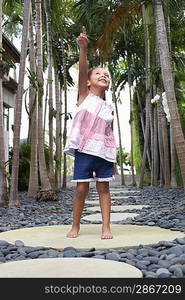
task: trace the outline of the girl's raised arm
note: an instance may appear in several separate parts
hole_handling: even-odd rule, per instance
[[[88,94],[87,79],[88,81],[88,70],[87,55],[87,51],[88,41],[85,29],[85,27],[82,32],[77,39],[77,43],[78,43],[80,48],[79,59],[79,80],[78,85],[79,83],[78,100],[78,105],[82,103],[85,98]]]

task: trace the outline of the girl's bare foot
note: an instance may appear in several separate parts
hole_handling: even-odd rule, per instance
[[[113,237],[113,236],[110,230],[108,229],[106,230],[102,230],[101,240],[102,239],[112,239]]]
[[[72,228],[68,233],[66,236],[66,237],[71,238],[77,238],[79,234],[78,235],[79,231],[79,227],[72,227]]]

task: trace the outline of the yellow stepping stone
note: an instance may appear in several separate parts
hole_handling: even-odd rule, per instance
[[[37,259],[17,261],[5,263],[0,265],[0,278],[6,278],[10,277],[15,278],[141,278],[142,274],[140,270],[135,267],[125,263],[108,260],[99,259],[93,258],[46,258],[44,259]]]
[[[119,212],[115,213],[113,212],[112,214],[111,212],[110,220],[111,224],[113,222],[121,221],[124,220],[128,218],[133,218],[139,215],[135,213],[117,213]],[[97,213],[89,215],[88,215],[82,218],[82,220],[84,220],[94,222],[100,222],[102,221],[102,217],[101,213]]]
[[[23,241],[26,246],[43,246],[63,249],[68,246],[72,246],[78,249],[89,249],[94,247],[97,249],[122,248],[127,249],[125,248],[136,247],[141,244],[146,245],[150,245],[158,242],[162,240],[170,241],[178,237],[185,237],[184,233],[177,231],[170,231],[172,230],[151,226],[124,225],[112,224],[111,229],[114,238],[109,240],[101,240],[101,224],[81,224],[80,234],[78,238],[67,238],[66,235],[72,227],[69,225],[44,226],[27,228],[8,231],[0,233],[0,239],[13,243],[17,240]]]
[[[112,205],[111,207],[111,211],[114,212],[129,210],[138,209],[136,210],[141,210],[142,208],[146,208],[150,206],[146,205],[118,205],[116,206]],[[100,206],[94,206],[92,207],[86,207],[86,210],[93,212],[97,211],[101,211]]]

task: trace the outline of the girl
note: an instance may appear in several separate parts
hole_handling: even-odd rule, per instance
[[[110,81],[108,72],[104,69],[99,67],[96,67],[88,71],[87,62],[87,50],[88,42],[86,33],[84,32],[77,38],[77,42],[80,48],[79,59],[79,96],[77,106],[77,110],[73,120],[71,131],[64,149],[65,153],[75,157],[74,166],[74,176],[72,181],[77,182],[75,196],[73,200],[73,221],[72,228],[66,237],[77,238],[80,228],[80,220],[84,205],[85,199],[89,191],[89,183],[92,181],[96,181],[96,187],[99,197],[102,216],[102,230],[101,239],[109,239],[113,238],[110,228],[110,218],[111,200],[109,188],[109,181],[113,179],[113,166],[116,161],[116,145],[111,126],[113,118],[112,113],[113,109],[112,105],[107,104],[104,100],[105,91],[108,89]]]

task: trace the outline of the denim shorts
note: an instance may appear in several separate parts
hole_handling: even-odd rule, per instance
[[[88,154],[75,150],[74,171],[73,181],[80,182],[86,181],[84,182],[97,181],[110,181],[114,179],[113,174],[113,162],[108,161],[100,157]]]

